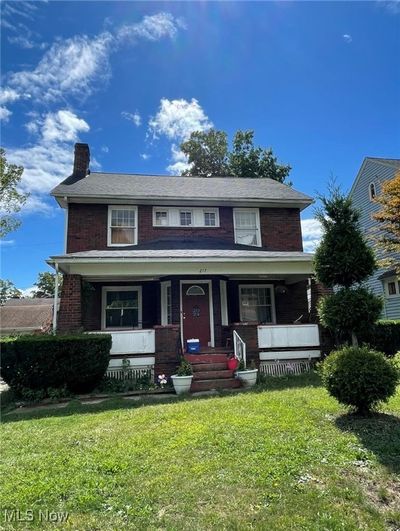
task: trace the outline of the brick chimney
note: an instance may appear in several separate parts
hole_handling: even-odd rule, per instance
[[[73,175],[80,179],[86,176],[89,172],[90,152],[88,144],[84,143],[76,143],[75,146],[74,156],[74,160]]]

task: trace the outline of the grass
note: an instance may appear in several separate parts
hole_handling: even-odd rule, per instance
[[[39,522],[39,510],[68,511],[68,520],[59,526],[63,529],[92,530],[149,529],[200,529],[321,530],[398,529],[400,525],[400,393],[385,406],[385,412],[364,419],[348,415],[321,387],[316,375],[268,381],[266,389],[217,397],[177,399],[170,403],[133,402],[116,398],[97,405],[72,404],[60,410],[39,410],[5,415],[1,429],[2,478],[0,500],[2,510],[0,528],[53,528],[58,524]],[[6,523],[3,509],[33,510],[33,523]]]

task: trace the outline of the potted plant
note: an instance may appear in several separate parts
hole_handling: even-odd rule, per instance
[[[242,382],[244,387],[252,387],[256,384],[258,371],[253,359],[248,369],[242,360],[239,365],[238,369],[236,372],[236,377]]]
[[[171,377],[176,394],[189,393],[193,377],[192,369],[189,363],[183,358],[182,359],[180,364],[177,369],[176,374],[172,375]]]

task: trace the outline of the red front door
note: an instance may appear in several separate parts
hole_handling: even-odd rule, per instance
[[[209,288],[207,284],[182,284],[182,296],[183,328],[184,348],[186,351],[186,339],[200,339],[200,349],[207,348],[210,344],[211,340],[210,325],[209,292]]]

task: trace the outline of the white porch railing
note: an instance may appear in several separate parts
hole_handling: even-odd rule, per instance
[[[111,355],[134,354],[151,354],[155,353],[155,331],[150,329],[143,329],[145,330],[111,331],[101,331],[104,333],[109,333],[112,337],[112,345],[110,353]]]
[[[240,361],[243,361],[244,367],[246,367],[246,345],[245,343],[236,331],[235,329],[233,332],[234,356]]]

